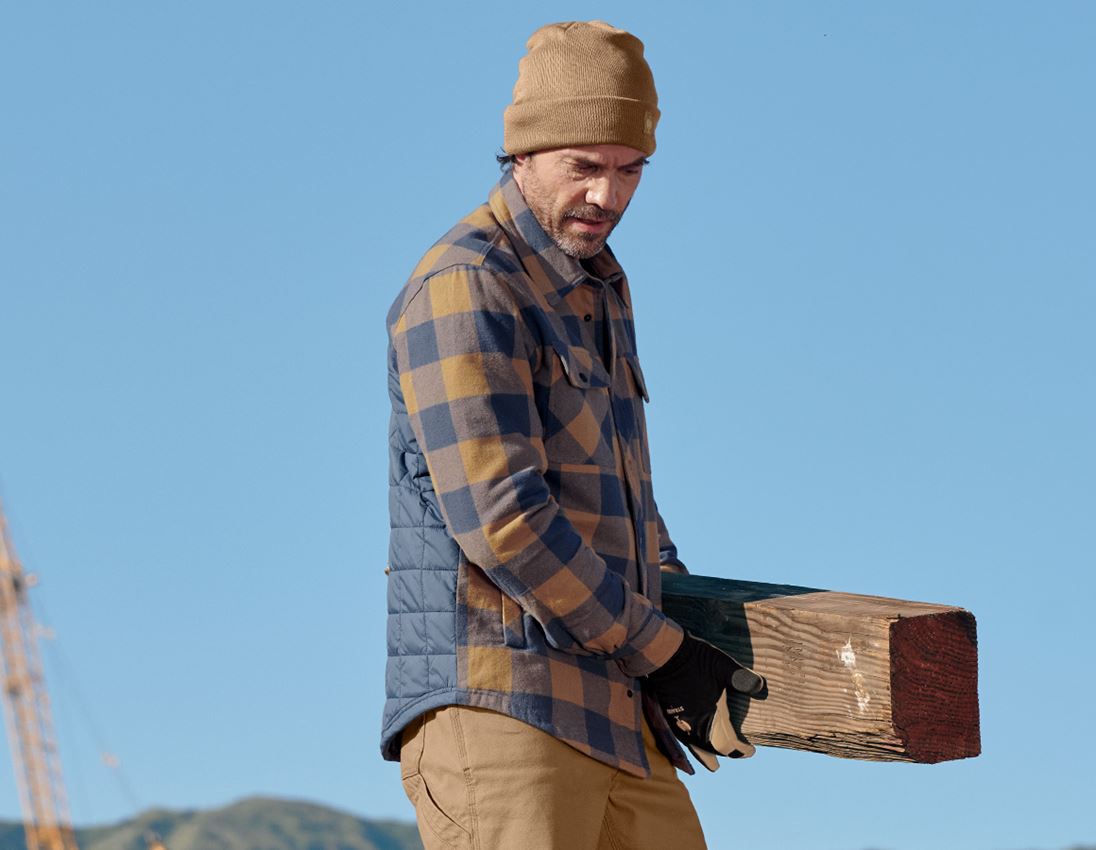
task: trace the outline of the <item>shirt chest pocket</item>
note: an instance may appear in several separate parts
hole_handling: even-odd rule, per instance
[[[613,436],[611,380],[602,363],[584,347],[561,345],[550,348],[547,366],[550,370],[546,395],[542,408],[545,449],[549,464],[590,464],[612,469],[614,465],[612,445]]]

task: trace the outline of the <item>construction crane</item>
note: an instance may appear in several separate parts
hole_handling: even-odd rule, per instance
[[[39,658],[36,626],[26,594],[35,583],[33,575],[25,574],[11,546],[3,511],[0,505],[0,655],[0,675],[8,734],[23,817],[27,850],[78,850],[69,815],[59,757],[53,733],[50,705]]]

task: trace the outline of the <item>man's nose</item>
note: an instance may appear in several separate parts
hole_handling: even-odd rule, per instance
[[[603,175],[592,179],[588,185],[586,195],[586,202],[595,205],[604,210],[615,211],[619,191],[614,177],[610,175]]]

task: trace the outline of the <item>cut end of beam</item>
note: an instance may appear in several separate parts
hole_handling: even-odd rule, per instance
[[[665,575],[663,587],[664,611],[681,625],[728,652],[769,680],[765,700],[744,700],[738,706],[742,733],[758,745],[783,747],[863,760],[933,763],[976,756],[980,754],[976,626],[973,614],[959,607],[790,586],[685,575]]]
[[[971,612],[957,609],[933,615],[898,618],[891,626],[891,678],[893,723],[909,757],[915,762],[932,763],[980,755],[976,621]]]

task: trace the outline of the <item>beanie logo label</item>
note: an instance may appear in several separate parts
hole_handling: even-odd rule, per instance
[[[649,136],[652,132],[653,128],[653,120],[652,116],[650,112],[644,112],[644,133]]]

